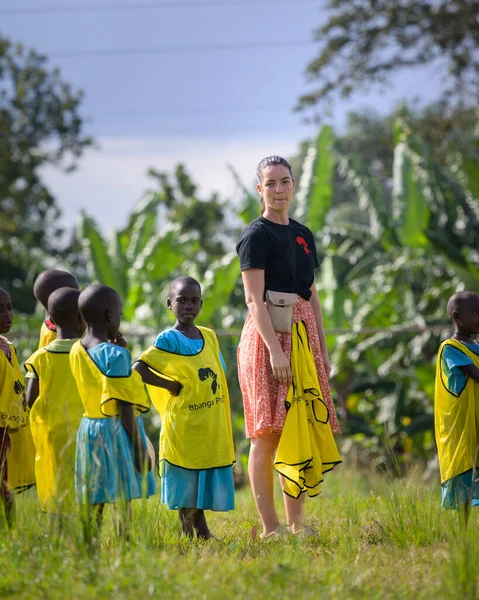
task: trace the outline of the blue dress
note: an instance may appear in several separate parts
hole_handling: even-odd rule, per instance
[[[202,470],[195,470],[182,468],[163,461],[161,472],[161,498],[163,503],[167,505],[169,509],[188,508],[195,508],[204,510],[225,511],[234,510],[234,482],[232,466]],[[187,337],[175,329],[169,329],[159,334],[154,343],[158,349],[184,355],[192,355],[201,352],[204,343],[203,339],[193,340]],[[222,366],[226,369],[224,360],[220,352],[220,359]]]
[[[134,454],[132,442],[124,428],[119,417],[97,418],[83,417],[78,430],[76,460],[76,496],[79,503],[97,504],[110,503],[148,497],[156,493],[155,475],[150,471],[146,474],[139,473],[134,466]],[[108,343],[104,343],[86,351],[102,373],[114,377],[127,377],[131,375],[131,358],[128,350]],[[146,438],[142,416],[136,417],[141,437],[146,448]]]
[[[450,479],[442,484],[442,501],[441,506],[446,509],[457,509],[459,504],[464,504],[469,501],[474,506],[479,506],[479,473],[472,469],[467,471]],[[458,349],[451,346],[446,346],[442,355],[442,365],[443,371],[448,379],[448,389],[455,393],[459,394],[466,384],[467,376],[461,371],[460,367],[469,365],[473,363],[470,358]],[[479,356],[479,344],[469,344],[461,341],[470,350]]]

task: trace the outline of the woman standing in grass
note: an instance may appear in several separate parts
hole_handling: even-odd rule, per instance
[[[304,493],[297,499],[283,495],[287,519],[288,529],[281,527],[274,507],[273,486],[273,461],[286,418],[285,398],[292,381],[290,363],[291,333],[276,332],[265,302],[265,293],[271,291],[291,294],[294,303],[292,319],[295,323],[305,321],[322,395],[328,414],[329,425],[334,434],[340,431],[328,384],[330,367],[323,325],[321,308],[316,289],[314,271],[319,266],[313,234],[307,227],[290,218],[288,213],[292,200],[295,183],[290,165],[283,157],[271,156],[260,161],[257,170],[257,187],[261,203],[261,216],[244,229],[237,244],[247,305],[249,313],[244,326],[238,351],[238,375],[243,396],[247,437],[252,438],[249,460],[249,475],[256,504],[263,526],[263,537],[287,533],[297,533],[305,530],[303,520]]]
[[[475,338],[479,333],[479,296],[472,292],[456,292],[448,301],[447,311],[454,325],[454,335],[442,343],[438,354],[435,393],[435,430],[442,485],[442,507],[448,509],[460,509],[463,521],[466,525],[471,507],[479,505],[479,479],[477,470],[479,466],[479,344]]]

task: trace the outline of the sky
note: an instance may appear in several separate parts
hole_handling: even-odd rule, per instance
[[[96,147],[85,152],[75,172],[67,175],[52,167],[44,170],[44,179],[61,207],[65,226],[73,225],[81,208],[96,218],[105,233],[124,224],[129,211],[152,184],[146,175],[148,167],[170,172],[179,161],[184,163],[205,196],[215,190],[225,199],[235,197],[235,185],[226,165],[232,164],[247,186],[253,186],[255,166],[267,154],[293,155],[302,141],[314,135],[315,127],[304,123],[305,116],[292,111],[300,95],[311,90],[304,73],[317,48],[311,32],[327,20],[324,0],[118,0],[2,0],[0,4],[0,34],[49,56],[49,64],[60,68],[64,79],[85,92],[81,113],[85,120],[85,132],[95,137]],[[386,114],[402,101],[418,96],[427,101],[438,95],[439,75],[431,68],[397,74],[385,91],[377,88],[366,94],[358,92],[348,101],[337,101],[329,112],[319,116],[339,130],[345,126],[348,111],[367,108]]]

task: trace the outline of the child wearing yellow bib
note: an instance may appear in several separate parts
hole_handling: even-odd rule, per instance
[[[36,452],[29,424],[11,437],[12,448],[8,455],[9,488],[17,494],[35,485],[35,458]],[[56,329],[49,316],[47,304],[50,294],[61,287],[67,287],[78,289],[78,283],[75,277],[66,271],[50,269],[40,273],[35,281],[33,290],[36,298],[43,306],[46,312],[46,318],[42,325],[40,333],[39,348],[46,346],[56,338]]]
[[[35,471],[37,493],[42,510],[50,514],[57,515],[74,512],[76,506],[75,497],[75,466],[76,438],[83,412],[83,407],[75,380],[70,369],[69,357],[72,346],[84,333],[85,325],[80,315],[78,307],[79,290],[71,288],[60,288],[52,293],[48,300],[48,312],[56,328],[56,338],[44,347],[36,351],[25,363],[27,383],[27,402],[30,409],[30,426],[36,450]]]
[[[183,535],[207,539],[213,538],[206,521],[204,510],[225,511],[234,510],[234,494],[233,465],[235,461],[229,398],[224,366],[216,333],[204,327],[195,326],[195,319],[199,314],[202,304],[200,283],[190,277],[180,277],[173,281],[167,303],[168,308],[173,311],[176,321],[173,328],[160,333],[152,346],[145,351],[133,366],[141,375],[148,388],[153,403],[161,415],[160,458],[161,492],[162,501],[171,509],[178,510]],[[165,389],[165,377],[173,382],[169,390]]]
[[[8,333],[12,325],[13,317],[13,309],[10,294],[0,287],[0,505],[2,509],[0,516],[0,525],[4,524],[4,517],[7,526],[12,528],[14,519],[14,495],[9,491],[8,480],[8,464],[7,457],[11,449],[11,435],[25,427],[28,423],[28,416],[26,404],[24,380],[19,365],[16,350],[3,334]]]
[[[84,414],[78,431],[76,461],[76,489],[77,501],[87,509],[89,519],[95,515],[97,528],[101,526],[102,515],[105,503],[120,503],[120,532],[127,535],[131,525],[131,500],[135,498],[145,498],[155,493],[155,484],[151,462],[148,455],[146,438],[141,414],[149,410],[149,402],[140,375],[131,369],[131,357],[128,350],[109,341],[117,338],[120,323],[122,307],[121,299],[115,290],[103,285],[90,285],[79,296],[79,310],[87,326],[87,330],[83,339],[75,343],[70,352],[70,364],[84,408]],[[95,525],[92,519],[89,525]]]
[[[78,282],[74,276],[66,271],[55,269],[49,269],[40,273],[35,281],[33,290],[36,298],[42,305],[45,309],[46,313],[45,318],[42,324],[40,332],[39,349],[44,347],[57,338],[56,326],[52,319],[48,309],[48,301],[51,294],[55,291],[61,288],[71,288],[79,291],[79,286]]]
[[[454,335],[442,343],[438,352],[435,392],[435,431],[442,486],[442,507],[448,509],[459,508],[466,524],[471,507],[479,505],[479,479],[477,471],[479,464],[479,344],[475,338],[479,333],[479,296],[471,292],[457,292],[448,300],[447,311],[454,325]]]

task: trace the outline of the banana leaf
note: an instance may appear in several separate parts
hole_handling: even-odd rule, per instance
[[[103,237],[95,220],[87,215],[81,210],[78,228],[78,238],[81,242],[82,247],[86,260],[86,264],[91,283],[96,282],[112,287],[116,289],[116,281],[115,272],[108,251],[107,243]]]

